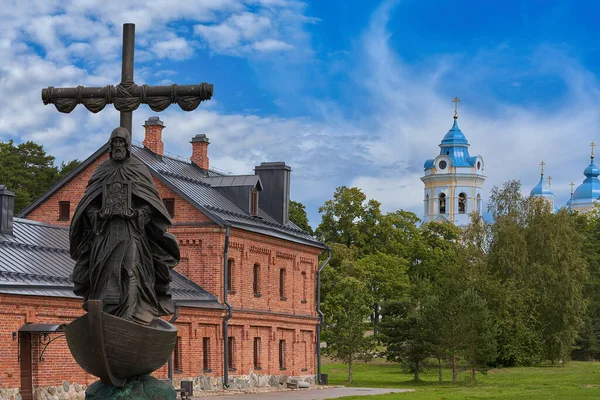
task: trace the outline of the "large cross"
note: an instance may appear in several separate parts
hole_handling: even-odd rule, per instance
[[[548,176],[547,180],[548,178],[548,186],[551,187],[551,183],[552,177],[550,176]]]
[[[597,145],[593,142],[591,142],[589,146],[590,146],[592,150],[591,151],[591,157],[593,160],[594,156],[594,147]]]
[[[547,164],[543,161],[540,163],[541,167],[541,173],[543,176],[544,172],[544,166]]]
[[[570,183],[571,191],[571,196],[572,196],[574,192],[573,189],[575,185],[575,183],[573,182]]]
[[[460,101],[458,97],[456,96],[453,100],[454,104],[455,102],[454,119],[456,119],[458,118],[458,104]]]
[[[121,78],[121,83],[115,86],[97,87],[55,88],[51,86],[42,90],[42,99],[45,104],[54,104],[59,112],[70,113],[77,104],[82,104],[90,111],[96,113],[102,110],[106,104],[113,104],[120,113],[120,126],[126,128],[132,135],[132,112],[138,108],[140,104],[148,104],[153,111],[162,111],[175,102],[185,111],[191,111],[198,107],[200,102],[211,98],[213,93],[213,85],[206,83],[195,85],[150,86],[146,85],[139,86],[134,83],[134,58],[135,24],[128,23],[123,25],[122,71]]]

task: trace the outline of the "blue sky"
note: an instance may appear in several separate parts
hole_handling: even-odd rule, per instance
[[[509,179],[521,179],[526,193],[539,181],[539,162],[545,160],[559,206],[569,198],[569,182],[581,183],[589,158],[589,142],[600,142],[600,105],[599,63],[600,3],[589,1],[501,1],[458,0],[450,2],[426,0],[384,1],[212,0],[80,1],[36,0],[7,2],[0,12],[0,140],[35,140],[60,160],[84,159],[105,142],[120,118],[112,107],[93,115],[79,105],[72,114],[61,114],[40,100],[40,89],[49,86],[100,86],[119,83],[122,23],[136,22],[136,83],[158,84],[211,82],[215,85],[214,98],[189,114],[174,106],[159,115],[167,127],[164,131],[165,150],[187,159],[191,153],[190,138],[200,132],[210,137],[209,157],[212,166],[234,173],[250,173],[261,161],[284,161],[292,167],[292,198],[305,204],[313,227],[321,221],[317,210],[341,185],[358,186],[371,198],[379,199],[385,212],[403,208],[421,214],[423,161],[439,154],[438,144],[452,124],[454,95],[461,97],[459,125],[471,143],[470,154],[480,154],[485,159],[485,192]],[[134,140],[143,140],[143,121],[156,114],[143,105],[134,114]]]

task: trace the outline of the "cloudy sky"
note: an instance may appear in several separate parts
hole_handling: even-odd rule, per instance
[[[37,141],[59,160],[84,159],[105,142],[110,131],[120,123],[118,113],[111,105],[96,115],[79,106],[70,114],[61,114],[52,106],[44,106],[39,95],[43,87],[100,86],[119,83],[122,23],[136,23],[135,82],[142,85],[213,83],[215,88],[213,99],[188,114],[174,105],[159,115],[166,125],[163,138],[166,151],[188,159],[191,137],[198,133],[208,134],[211,166],[233,173],[250,173],[262,161],[284,161],[293,168],[291,197],[306,204],[312,226],[321,222],[317,209],[340,185],[359,186],[369,197],[380,201],[385,212],[403,208],[421,214],[423,161],[439,154],[438,144],[452,124],[454,96],[460,96],[459,125],[471,143],[470,153],[483,155],[486,166],[486,192],[510,178],[522,180],[526,192],[539,180],[539,162],[545,160],[559,206],[569,198],[569,182],[581,183],[589,158],[589,142],[600,142],[600,46],[600,3],[591,1],[509,0],[494,2],[475,0],[335,1],[263,0],[125,1],[107,0],[4,0],[0,13],[0,140]],[[156,114],[143,105],[134,114],[134,141],[143,141],[143,121]]]

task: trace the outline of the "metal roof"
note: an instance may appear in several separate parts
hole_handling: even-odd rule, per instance
[[[213,170],[204,170],[190,162],[163,155],[158,155],[143,147],[132,145],[131,151],[132,155],[144,163],[155,177],[199,209],[203,213],[220,225],[230,224],[238,228],[294,242],[324,249],[328,248],[325,244],[317,240],[291,222],[284,225],[277,222],[260,208],[258,211],[258,218],[251,216],[247,210],[243,210],[218,191],[217,187],[246,186],[259,186],[262,190],[262,183],[257,175],[225,175]],[[26,216],[41,204],[70,180],[108,150],[107,143],[87,159],[75,170],[56,184],[47,192],[21,212],[19,216]]]
[[[15,217],[13,225],[13,235],[0,235],[0,293],[56,297],[77,298],[73,291],[73,285],[70,278],[75,262],[69,257],[69,228],[45,224]],[[182,305],[193,307],[214,308],[224,309],[215,296],[208,292],[186,277],[171,269],[171,292],[174,300]]]

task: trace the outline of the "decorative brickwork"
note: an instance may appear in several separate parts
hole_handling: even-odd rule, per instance
[[[272,384],[281,375],[300,377],[305,380],[315,375],[316,330],[319,319],[316,312],[315,296],[318,259],[321,249],[231,227],[228,255],[234,262],[232,289],[228,296],[233,315],[229,322],[229,335],[235,338],[234,369],[229,372],[232,381],[244,386],[248,382]],[[174,199],[174,225],[170,230],[177,238],[180,246],[182,258],[177,270],[223,301],[223,278],[225,230],[156,178],[153,178],[161,197]],[[175,380],[192,379],[201,387],[203,382],[220,382],[223,375],[223,347],[222,327],[225,311],[182,307],[176,323],[181,339],[181,369],[174,374]],[[20,387],[20,375],[16,341],[11,340],[11,334],[26,322],[67,323],[82,314],[81,300],[0,295],[0,363],[3,367],[0,374],[0,388],[7,389]],[[71,358],[65,340],[61,338],[50,345],[44,354],[45,362],[34,361],[34,388],[58,385],[65,381],[88,385],[97,379],[82,371]],[[105,153],[27,215],[28,219],[54,224],[68,225],[71,221],[59,221],[59,201],[70,201],[72,214],[80,200],[93,170],[109,156]],[[254,368],[254,337],[260,337],[260,371]],[[285,369],[279,369],[279,340],[285,340]],[[259,296],[254,292],[254,264],[259,264]],[[280,269],[285,269],[285,300],[280,295]],[[209,347],[208,369],[204,368],[204,350],[206,339]],[[167,365],[155,373],[160,377],[167,377]],[[208,145],[207,141],[198,141],[195,145]],[[34,346],[34,358],[40,349]]]

